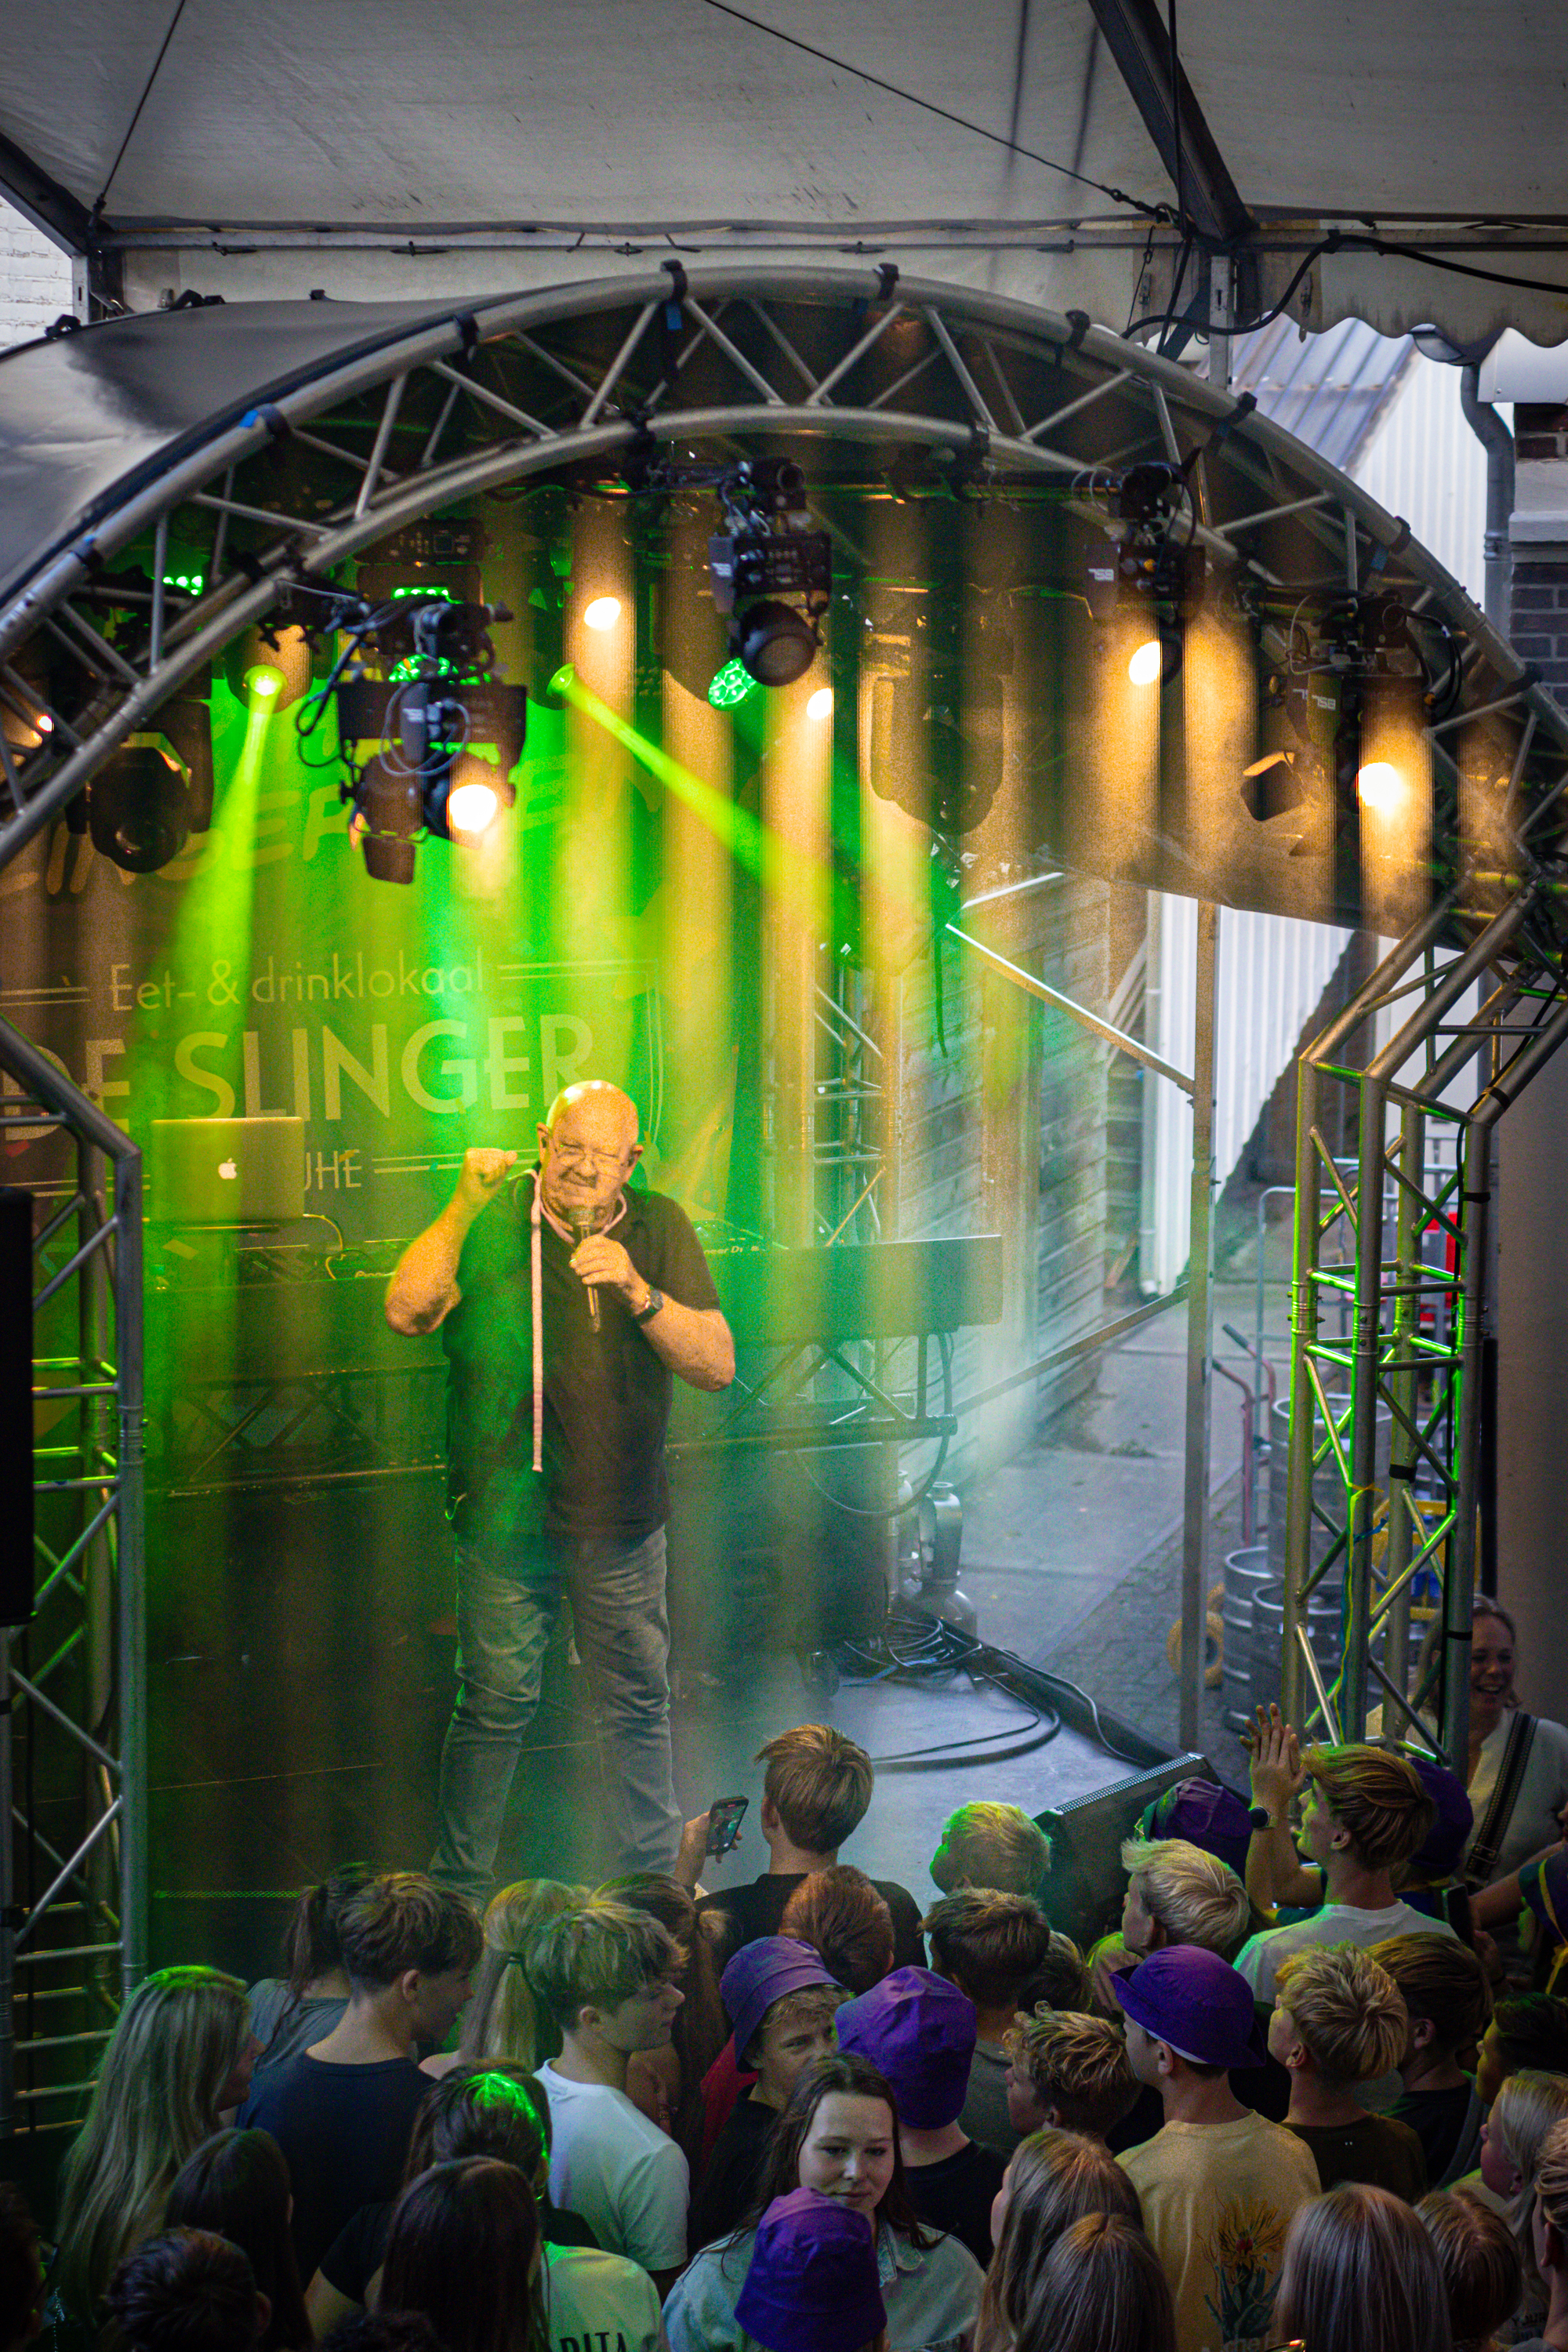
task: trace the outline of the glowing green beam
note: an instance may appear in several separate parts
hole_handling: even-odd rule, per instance
[[[578,679],[572,665],[565,665],[552,677],[549,690],[599,726],[628,752],[631,757],[704,823],[735,859],[767,887],[776,889],[784,885],[790,866],[804,863],[791,857],[781,839],[751,813],[738,806],[730,797],[701,780],[626,721]]]

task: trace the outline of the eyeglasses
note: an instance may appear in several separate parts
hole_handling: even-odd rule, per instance
[[[625,1165],[625,1151],[610,1151],[568,1147],[552,1139],[550,1148],[552,1157],[567,1165],[590,1166],[596,1173],[619,1169]]]

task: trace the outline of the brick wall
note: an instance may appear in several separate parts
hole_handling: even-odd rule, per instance
[[[71,309],[71,266],[68,257],[6,204],[0,200],[0,350],[37,337],[63,311]]]
[[[1528,544],[1515,550],[1512,576],[1511,637],[1520,656],[1534,664],[1542,683],[1560,702],[1568,703],[1568,544]],[[1568,539],[1567,519],[1563,529]]]
[[[1561,703],[1568,704],[1568,407],[1521,404],[1515,409],[1517,475],[1516,502],[1510,528],[1512,547],[1511,637],[1520,655],[1536,666],[1543,683]]]

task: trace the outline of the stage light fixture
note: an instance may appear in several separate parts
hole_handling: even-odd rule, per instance
[[[1294,752],[1276,750],[1244,769],[1241,786],[1241,799],[1255,821],[1262,823],[1300,807],[1306,797],[1306,783]]]
[[[1207,558],[1200,543],[1176,536],[1179,524],[1192,505],[1184,470],[1169,464],[1137,465],[1104,484],[1089,483],[1113,495],[1115,519],[1107,525],[1108,546],[1092,548],[1085,568],[1085,597],[1093,621],[1105,627],[1121,618],[1133,633],[1133,649],[1126,666],[1130,682],[1141,688],[1171,682],[1182,667],[1184,625],[1200,608],[1207,575]]]
[[[487,834],[503,809],[515,805],[515,788],[497,765],[467,751],[458,753],[452,762],[447,781],[425,796],[427,828],[462,846],[475,846]]]
[[[715,673],[707,688],[707,699],[714,709],[728,709],[740,706],[754,689],[757,683],[738,657],[731,657]]]
[[[834,706],[833,689],[829,687],[823,687],[815,690],[809,698],[806,706],[807,717],[820,721],[831,716]]]
[[[152,742],[132,741],[116,750],[92,777],[87,788],[88,824],[94,847],[125,872],[153,873],[168,865],[186,845],[191,823],[190,795],[185,774],[171,752]]]
[[[509,776],[524,750],[527,694],[497,676],[489,625],[512,617],[505,607],[456,599],[442,586],[398,596],[394,587],[375,604],[356,594],[335,595],[322,616],[321,633],[337,636],[342,646],[328,677],[296,716],[300,735],[311,733],[335,697],[341,752],[347,771],[341,795],[353,805],[350,839],[363,849],[371,878],[402,884],[413,882],[416,841],[426,834],[471,846],[516,799]],[[495,761],[475,755],[475,745],[494,747]],[[363,759],[359,746],[379,747]]]
[[[616,626],[621,616],[621,601],[614,595],[603,595],[589,602],[584,610],[583,616],[585,626],[599,632],[606,632]]]
[[[820,622],[832,594],[831,550],[826,532],[812,530],[802,469],[790,460],[745,460],[717,483],[727,528],[709,541],[709,563],[715,609],[728,618],[731,651],[752,678],[765,687],[794,683],[805,674],[821,646]]]
[[[795,684],[812,666],[821,646],[817,629],[795,608],[775,600],[764,599],[750,606],[741,617],[738,631],[738,656],[750,676],[766,688]]]
[[[1252,763],[1240,780],[1240,795],[1252,818],[1262,824],[1315,796],[1331,814],[1331,830],[1316,847],[1299,842],[1292,856],[1332,855],[1348,874],[1346,860],[1371,856],[1390,871],[1408,857],[1402,830],[1421,817],[1423,736],[1458,705],[1463,643],[1437,614],[1411,611],[1394,592],[1381,589],[1286,601],[1265,593],[1247,606],[1258,629],[1272,628],[1283,643],[1283,658],[1268,680],[1265,703],[1283,716],[1295,740]]]
[[[1405,782],[1397,767],[1386,761],[1372,761],[1359,767],[1355,781],[1357,796],[1364,806],[1382,816],[1393,816],[1402,807],[1408,793]]]
[[[312,646],[305,628],[299,624],[276,618],[246,631],[230,647],[224,662],[231,691],[253,709],[272,713],[295,705],[310,691],[312,676]]]
[[[370,878],[405,886],[413,884],[416,844],[423,819],[419,777],[411,771],[396,767],[379,754],[367,761],[359,774],[353,794],[353,812],[349,827],[351,843],[362,850]]]

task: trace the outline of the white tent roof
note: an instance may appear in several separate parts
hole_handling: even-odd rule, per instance
[[[142,249],[147,279],[262,293],[334,281],[321,256],[379,247],[384,256],[353,290],[410,294],[603,274],[605,252],[874,249],[901,265],[1090,312],[1113,326],[1168,299],[1172,230],[1137,207],[1176,205],[1163,7],[1152,0],[869,0],[850,11],[813,0],[601,0],[595,9],[517,0],[277,0],[264,12],[209,0],[12,0],[0,72],[0,186],[68,242],[96,211],[102,230]],[[1539,343],[1568,337],[1568,152],[1551,127],[1568,84],[1568,12],[1536,0],[1212,0],[1182,12],[1184,202],[1190,215],[1254,223],[1261,304],[1274,299],[1326,226],[1436,248],[1450,262],[1563,286],[1545,294],[1358,249],[1321,256],[1291,307],[1311,327],[1356,314],[1391,333],[1434,318],[1465,343],[1514,324]]]

